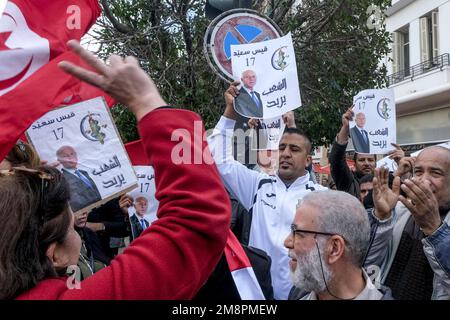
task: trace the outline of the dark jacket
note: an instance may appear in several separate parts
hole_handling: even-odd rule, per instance
[[[93,209],[89,214],[87,221],[97,223],[103,223],[105,226],[105,230],[97,232],[97,233],[102,244],[103,249],[107,256],[112,259],[117,253],[117,249],[110,248],[110,237],[128,237],[131,233],[130,229],[126,221],[125,215],[121,210],[119,204],[119,198],[116,198],[109,201],[103,205],[98,208]]]
[[[263,105],[260,96],[260,94],[255,91],[253,91],[259,102],[259,106],[257,106],[255,102],[249,93],[242,87],[239,92],[241,93],[236,97],[235,102],[235,110],[240,114],[245,117],[254,118],[263,118]]]
[[[367,132],[365,132],[365,138],[367,139],[367,143],[364,139],[364,137],[360,130],[355,125],[354,127],[350,129],[350,132],[354,148],[355,148],[356,152],[363,153],[370,153],[370,143],[369,138]]]
[[[346,150],[347,144],[343,145],[339,144],[335,140],[333,143],[329,158],[331,175],[336,185],[336,189],[342,191],[346,192],[358,198],[359,199],[360,195],[360,191],[359,176],[355,173],[351,171],[346,161],[346,156],[345,152]]]
[[[131,232],[132,230],[131,237],[132,235],[132,240],[136,239],[144,230],[143,229],[136,214],[133,214],[130,218]],[[149,223],[145,218],[144,221],[146,228],[149,227]]]
[[[88,187],[82,180],[75,175],[69,172],[63,168],[62,173],[64,177],[69,185],[70,193],[71,193],[70,204],[72,211],[75,212],[80,210],[92,204],[101,200],[101,196],[94,182],[86,171],[82,170],[79,170],[84,177],[90,182],[92,188]]]

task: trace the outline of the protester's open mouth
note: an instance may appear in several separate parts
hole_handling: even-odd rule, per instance
[[[282,161],[284,160],[280,161],[280,168],[286,169],[290,167],[291,166],[293,165],[289,162],[287,161]]]

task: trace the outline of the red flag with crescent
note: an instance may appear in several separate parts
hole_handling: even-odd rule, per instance
[[[115,102],[102,91],[78,80],[60,70],[57,65],[60,61],[65,60],[71,61],[80,65],[84,65],[79,58],[69,51],[66,44],[68,40],[75,39],[79,40],[91,27],[102,12],[97,0],[80,0],[76,1],[58,0],[8,0],[0,19],[0,125],[1,129],[0,140],[0,160],[4,158],[17,140],[32,123],[47,112],[58,106],[71,104],[99,96],[104,96],[110,106]]]

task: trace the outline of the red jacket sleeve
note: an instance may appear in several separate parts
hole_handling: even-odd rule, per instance
[[[199,160],[199,153],[210,163],[211,157],[207,144],[203,139],[204,129],[200,118],[193,112],[174,109],[160,109],[147,114],[138,124],[146,153],[155,170],[156,184],[156,197],[159,201],[158,219],[120,255],[112,261],[111,265],[82,282],[80,289],[68,290],[65,281],[58,281],[60,285],[55,285],[55,280],[46,280],[20,297],[26,299],[40,299],[52,296],[56,299],[191,299],[205,282],[216,265],[224,249],[230,222],[230,203],[215,164],[208,164]],[[181,155],[192,160],[191,164],[176,164],[171,154],[178,155],[176,146],[186,147]]]

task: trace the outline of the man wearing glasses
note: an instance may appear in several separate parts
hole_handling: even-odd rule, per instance
[[[285,239],[285,246],[289,251],[289,265],[293,282],[298,289],[293,298],[305,300],[376,300],[393,299],[388,288],[377,289],[362,267],[369,244],[370,232],[370,226],[368,216],[364,208],[356,198],[342,191],[327,190],[307,194],[299,203],[289,236]]]

